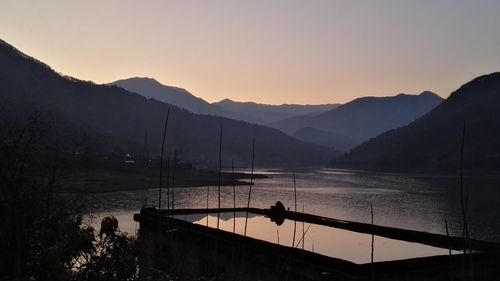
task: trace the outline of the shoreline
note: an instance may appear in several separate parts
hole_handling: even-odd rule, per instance
[[[71,169],[66,174],[61,176],[58,182],[58,187],[57,191],[61,193],[77,193],[81,192],[88,193],[102,193],[133,190],[144,190],[158,188],[159,180],[159,176],[157,171],[138,169]],[[176,171],[174,188],[184,188],[206,186],[218,186],[219,183],[218,178],[219,174],[218,171],[197,169],[181,169]],[[249,186],[250,173],[234,172],[234,186]],[[233,173],[222,172],[220,186],[233,186]],[[269,178],[269,175],[254,173],[253,179]],[[166,187],[166,176],[165,174],[163,187]],[[170,186],[172,186],[172,175],[170,175]]]

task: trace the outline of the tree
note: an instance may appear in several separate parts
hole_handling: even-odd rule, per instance
[[[137,240],[120,231],[118,227],[118,222],[116,218],[112,217],[105,217],[101,223],[101,229],[98,235],[94,236],[93,244],[94,248],[80,257],[80,263],[76,268],[75,280],[82,280],[95,281],[102,280],[129,281],[138,279],[138,257]]]
[[[29,118],[17,120],[0,119],[0,254],[0,280],[14,281],[31,280],[135,280],[137,273],[136,240],[120,232],[116,218],[104,218],[101,231],[98,236],[92,227],[82,225],[82,212],[85,202],[76,196],[65,196],[55,193],[55,189],[59,159],[59,151],[57,139],[47,137],[51,127],[50,117],[34,112]]]

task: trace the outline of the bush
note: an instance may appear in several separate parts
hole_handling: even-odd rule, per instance
[[[25,121],[0,120],[0,274],[0,280],[52,280],[135,280],[137,276],[136,240],[120,232],[115,218],[104,218],[102,230],[98,236],[92,227],[82,225],[83,200],[75,196],[63,196],[54,192],[58,169],[58,147],[47,136],[51,123],[43,120],[49,119],[36,112]]]

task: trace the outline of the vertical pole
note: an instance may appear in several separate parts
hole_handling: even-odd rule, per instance
[[[295,171],[293,171],[293,178],[294,196],[294,211],[297,212],[297,203],[296,188],[296,184]],[[292,247],[295,247],[296,229],[296,225],[297,221],[295,219],[294,222],[294,230],[292,243]]]
[[[209,215],[208,211],[209,207],[209,195],[210,187],[211,186],[207,185],[207,191],[206,204],[207,212],[206,216],[207,220],[207,228],[209,225]]]
[[[305,239],[305,228],[303,220],[302,223],[302,235],[303,233],[302,238],[302,250],[304,249]],[[303,203],[302,213],[304,214],[305,212],[305,208]]]
[[[255,138],[253,138],[252,147],[252,155],[251,168],[250,183],[248,197],[247,206],[247,210],[250,206],[251,194],[253,183],[254,166],[255,150]],[[245,224],[244,231],[244,235],[245,237],[247,233],[248,213],[248,209],[246,212]]]
[[[448,246],[449,254],[449,275],[450,281],[453,280],[452,260],[452,254],[451,245]],[[450,236],[449,232],[448,223],[446,219],[445,218],[445,228],[447,237],[449,240]]]
[[[450,236],[449,231],[447,219],[445,219],[445,227],[447,238],[449,239]],[[449,254],[451,257],[452,253],[451,248],[449,244],[448,251],[449,249]]]
[[[236,204],[235,183],[235,177],[234,166],[234,162],[233,158],[231,162],[232,170],[232,176],[233,194],[233,233],[235,233],[236,221],[236,214],[235,207],[236,209]]]
[[[220,212],[221,204],[220,194],[221,180],[221,169],[222,163],[221,165],[222,159],[222,126],[220,127],[219,142],[219,160],[218,179],[218,203],[217,222],[217,229],[219,229]]]
[[[370,204],[371,218],[372,231],[371,240],[371,280],[373,281],[374,279],[374,236],[373,231],[374,219],[373,210],[373,206],[374,205]]]
[[[164,128],[162,143],[161,149],[160,162],[160,173],[159,184],[158,203],[158,210],[161,210],[161,205],[162,193],[161,195],[162,189],[163,167],[163,162],[164,152],[165,142],[168,125],[169,116],[170,112],[170,108],[169,106],[167,113]]]
[[[466,253],[466,233],[467,229],[466,210],[465,193],[463,183],[463,162],[464,154],[465,132],[465,120],[464,122],[462,132],[461,144],[460,157],[460,168],[459,172],[460,188],[460,193],[461,207],[463,224],[462,235],[464,243],[463,252],[464,250],[464,257]]]
[[[170,165],[171,153],[169,150],[167,161],[167,180],[166,184],[167,192],[167,210],[170,210]]]
[[[465,119],[463,123],[461,142],[460,153],[460,167],[459,171],[460,191],[460,200],[461,206],[463,227],[462,231],[463,247],[463,257],[462,264],[463,262],[462,270],[464,281],[466,278],[466,265],[467,261],[466,260],[468,241],[468,229],[467,212],[468,198],[467,193],[464,188],[463,181],[463,172],[464,152],[465,140],[466,126]],[[468,265],[472,268],[472,262]],[[470,254],[469,261],[470,261],[472,257]],[[470,277],[473,279],[473,276]]]
[[[171,190],[172,194],[172,204],[171,202],[172,207],[172,211],[176,210],[175,209],[175,184],[176,166],[177,164],[176,151],[174,151],[174,160],[173,167],[172,182],[172,186]],[[173,215],[173,212],[172,213]]]

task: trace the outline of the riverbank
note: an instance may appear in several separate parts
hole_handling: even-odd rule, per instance
[[[94,193],[157,188],[159,183],[159,168],[154,166],[121,164],[110,167],[97,166],[87,167],[73,167],[65,169],[62,173],[58,183],[61,192],[83,192]],[[216,170],[192,168],[193,167],[179,167],[175,169],[175,177],[172,166],[169,172],[164,171],[163,176],[163,187],[167,185],[166,181],[168,176],[170,186],[175,185],[176,188],[206,186],[215,186],[219,184],[219,174]],[[221,172],[220,182],[221,186],[244,185],[249,185],[251,175],[249,173],[235,172],[233,182],[233,173]],[[254,174],[252,178],[257,179],[267,178],[267,175],[259,174]]]

